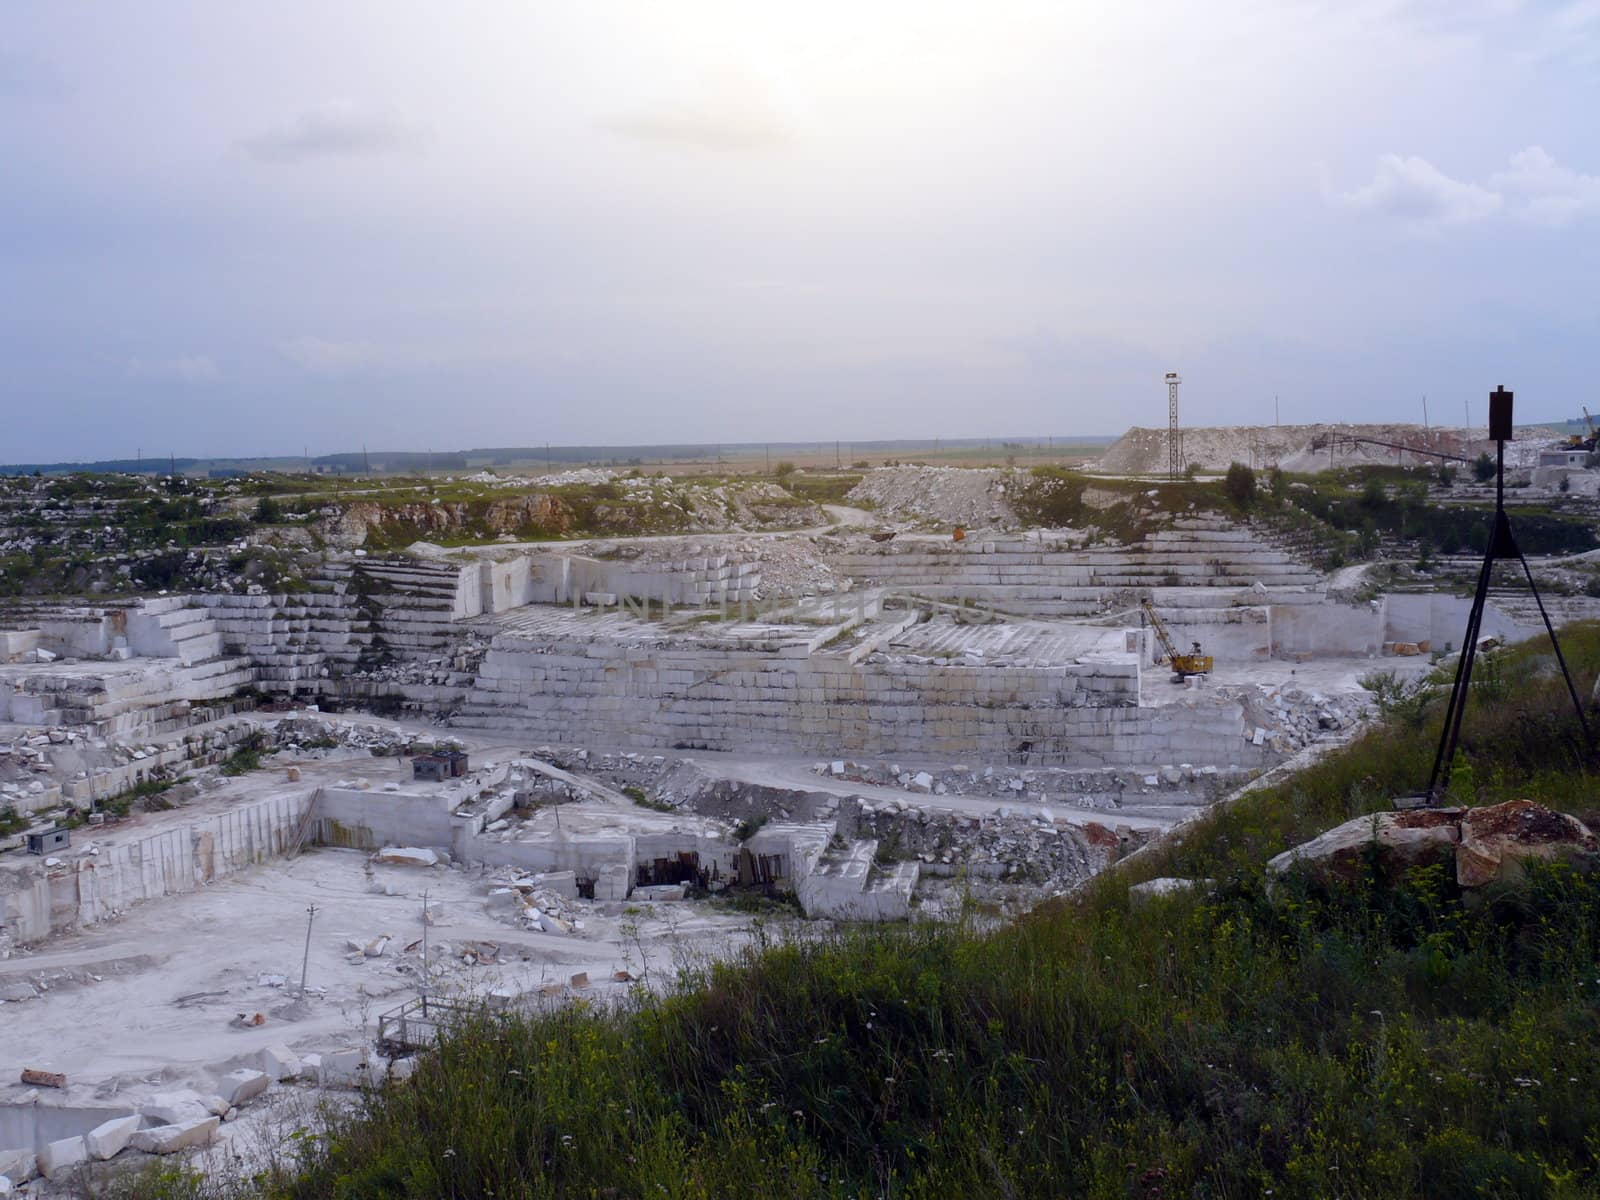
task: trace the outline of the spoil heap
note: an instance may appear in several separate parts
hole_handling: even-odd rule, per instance
[[[846,501],[875,509],[880,515],[894,520],[943,526],[1014,528],[1019,522],[1006,497],[1020,484],[1022,473],[1011,470],[922,466],[872,469],[848,495]]]

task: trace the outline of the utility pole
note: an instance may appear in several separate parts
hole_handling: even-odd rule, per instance
[[[1182,471],[1181,435],[1179,421],[1179,387],[1181,380],[1177,372],[1168,372],[1164,378],[1168,388],[1169,410],[1169,429],[1168,438],[1169,460],[1169,479],[1175,480],[1181,477]]]
[[[428,915],[428,905],[429,891],[425,889],[422,899],[422,924],[423,994],[425,999],[430,979],[429,971],[430,967],[429,960],[428,933],[429,920]]]
[[[765,451],[766,473],[771,474],[770,442],[765,445]]]
[[[841,464],[840,453],[840,442],[836,439],[836,469],[838,469]]]
[[[314,904],[310,904],[307,909],[308,917],[304,951],[303,956],[301,985],[299,994],[301,999],[305,998],[312,924],[315,916],[319,910]]]
[[[370,477],[371,473],[370,461],[365,443],[363,443],[362,452],[363,450],[364,473]]]
[[[1422,403],[1424,416],[1424,420],[1425,432],[1430,428],[1428,416],[1427,401],[1425,393],[1422,397]]]
[[[1276,428],[1280,423],[1279,406],[1279,398],[1276,393],[1274,396],[1274,425]]]

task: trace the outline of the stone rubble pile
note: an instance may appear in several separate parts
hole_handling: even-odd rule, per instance
[[[841,825],[848,824],[849,809],[854,805],[856,836],[877,838],[881,854],[903,859],[917,859],[928,874],[968,874],[982,879],[1028,885],[1049,894],[1074,888],[1113,861],[1143,844],[1148,831],[1090,823],[1082,827],[1056,823],[1047,809],[1030,806],[987,818],[928,812],[898,801],[870,802],[857,799],[841,807]]]
[[[583,912],[577,901],[576,882],[572,871],[537,873],[509,868],[492,875],[488,905],[489,910],[528,930],[566,936],[583,933],[584,928]]]
[[[590,486],[613,481],[616,477],[616,472],[607,469],[587,468],[577,468],[570,470],[537,476],[534,481],[542,486],[553,487],[578,485]],[[480,472],[478,476],[474,476],[471,481],[480,482],[486,481],[480,477],[487,473]],[[490,475],[488,481],[499,482],[498,478]]]
[[[893,762],[860,763],[848,759],[813,764],[813,773],[833,780],[899,788],[916,795],[1010,797],[1027,804],[1058,804],[1082,809],[1111,810],[1122,806],[1124,794],[1145,794],[1198,785],[1219,792],[1248,772],[1220,769],[1215,766],[1167,765],[1148,775],[1135,772],[1096,771],[1050,768],[1028,769],[988,766],[978,770],[959,764],[943,768],[908,770]]]
[[[614,786],[633,786],[648,789],[654,786],[668,770],[671,764],[665,756],[625,752],[614,753],[594,751],[582,747],[541,745],[527,751],[527,756],[576,774],[597,775]],[[585,798],[585,793],[575,798]]]
[[[854,586],[850,577],[834,569],[823,555],[837,550],[841,542],[820,534],[814,537],[721,539],[709,542],[662,539],[655,542],[611,544],[596,552],[607,561],[626,561],[643,569],[655,565],[665,566],[709,556],[724,557],[731,563],[757,565],[760,582],[753,595],[757,599],[828,595],[848,591]]]
[[[179,779],[193,769],[217,762],[250,736],[254,727],[248,722],[236,719],[216,722],[159,743],[123,742],[99,736],[87,725],[19,729],[0,742],[0,807],[34,811],[67,801],[86,808],[91,799],[101,801],[117,796],[140,782],[163,782]],[[167,801],[182,801],[195,793],[167,790]]]
[[[1019,471],[1003,469],[915,466],[872,469],[846,497],[847,502],[872,508],[881,516],[894,520],[945,527],[984,528],[1014,528],[1019,522],[1006,497],[1019,486],[1023,476]]]
[[[461,738],[447,735],[420,735],[400,728],[374,723],[369,717],[347,720],[309,714],[299,714],[278,720],[271,728],[275,748],[293,755],[309,757],[334,749],[361,751],[376,757],[385,757],[420,754],[441,750],[463,750],[467,745]]]
[[[1275,752],[1292,754],[1313,744],[1332,740],[1354,729],[1366,715],[1367,705],[1359,696],[1327,697],[1316,691],[1308,691],[1289,681],[1271,690],[1217,688],[1219,695],[1235,694],[1245,703],[1245,739],[1257,746],[1266,746]]]

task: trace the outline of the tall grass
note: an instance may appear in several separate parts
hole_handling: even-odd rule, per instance
[[[666,998],[639,993],[618,1011],[579,1005],[530,1019],[484,1016],[449,1040],[409,1084],[375,1091],[312,1146],[298,1179],[264,1189],[279,1198],[492,1197],[1151,1197],[1580,1196],[1600,1193],[1600,881],[1559,866],[1535,871],[1524,884],[1469,898],[1436,866],[1390,883],[1378,872],[1332,891],[1294,877],[1268,894],[1263,863],[1270,855],[1424,783],[1439,718],[1436,708],[1375,732],[1280,787],[1251,794],[1086,890],[994,935],[959,925],[858,931],[819,941],[759,948],[698,972]],[[1524,795],[1582,813],[1594,803],[1565,692],[1535,645],[1506,654],[1495,695],[1470,707],[1463,739],[1471,786],[1483,802]],[[1135,905],[1128,884],[1163,873],[1215,881],[1211,888]],[[1600,667],[1600,628],[1570,631],[1564,645],[1586,684]]]

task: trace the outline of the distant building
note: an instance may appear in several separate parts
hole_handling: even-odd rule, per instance
[[[1539,456],[1538,467],[1558,467],[1585,468],[1590,452],[1583,449],[1558,448],[1542,450]]]
[[[465,776],[468,771],[468,754],[461,751],[444,751],[418,755],[413,758],[413,779],[441,782],[447,778]]]

